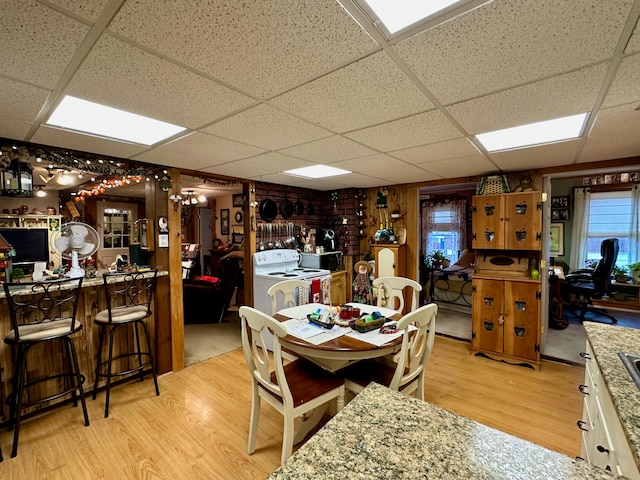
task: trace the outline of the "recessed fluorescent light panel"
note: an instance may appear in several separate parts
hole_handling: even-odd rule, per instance
[[[492,152],[570,140],[580,136],[584,127],[588,113],[584,113],[520,126],[476,135],[476,138],[488,152]]]
[[[84,133],[150,146],[160,141],[186,130],[185,128],[128,112],[66,95],[45,124]]]
[[[351,173],[353,172],[341,169],[324,165],[316,165],[307,167],[284,171],[285,174],[302,177],[311,178],[315,179],[347,174]]]
[[[458,0],[364,0],[373,11],[388,30],[391,35],[430,16],[460,1]]]

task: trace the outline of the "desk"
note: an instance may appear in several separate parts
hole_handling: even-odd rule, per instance
[[[376,346],[349,336],[344,335],[324,343],[315,345],[292,335],[288,335],[280,340],[282,345],[288,350],[313,362],[329,371],[334,372],[360,360],[380,357],[395,353],[400,349],[402,342],[402,335],[381,346]],[[359,305],[362,312],[384,311],[378,307],[352,303],[348,305]],[[282,322],[290,319],[290,317],[278,313],[273,317]],[[308,313],[315,311],[317,305],[310,304]],[[402,316],[395,314],[391,319],[399,320]]]

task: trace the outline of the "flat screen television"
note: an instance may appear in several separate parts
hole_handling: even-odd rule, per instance
[[[26,262],[49,262],[49,243],[48,230],[45,228],[34,228],[30,229],[14,228],[1,228],[0,233],[5,239],[14,249],[17,255],[11,260],[15,263]]]

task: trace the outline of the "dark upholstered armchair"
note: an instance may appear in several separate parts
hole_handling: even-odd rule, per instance
[[[221,259],[222,274],[216,283],[212,283],[201,280],[186,281],[183,285],[184,323],[204,323],[216,321],[221,323],[227,309],[229,308],[232,297],[241,277],[241,266],[239,261],[234,258]]]
[[[579,317],[582,322],[585,318],[585,314],[589,311],[606,317],[610,319],[612,323],[617,323],[617,319],[602,309],[594,308],[591,304],[591,300],[606,297],[610,294],[611,288],[611,275],[618,256],[619,247],[617,238],[609,238],[602,241],[601,246],[601,259],[598,263],[595,269],[582,269],[569,273],[566,277],[561,286],[562,296],[565,301],[569,301],[569,296],[573,295],[579,299],[580,312]],[[566,306],[571,309],[573,306],[570,304]]]

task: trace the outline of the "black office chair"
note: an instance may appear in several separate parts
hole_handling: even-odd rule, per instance
[[[566,275],[566,279],[562,283],[562,296],[565,302],[569,300],[569,296],[573,295],[579,299],[580,312],[579,317],[580,321],[584,321],[586,313],[589,311],[606,317],[610,319],[613,324],[617,323],[617,319],[611,315],[605,310],[596,308],[592,306],[592,299],[607,298],[611,291],[611,277],[613,268],[616,263],[619,249],[618,238],[609,238],[602,241],[601,246],[601,254],[602,258],[594,269],[582,269],[574,271]],[[570,310],[576,306],[569,303],[567,306]]]

